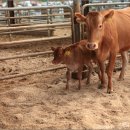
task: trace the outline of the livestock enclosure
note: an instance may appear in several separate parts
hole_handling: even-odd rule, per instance
[[[73,14],[72,8],[67,6],[56,6],[52,7],[19,8],[4,8],[0,9],[1,14],[0,19],[0,95],[0,129],[14,130],[19,129],[19,130],[62,129],[130,129],[130,84],[129,80],[130,76],[130,65],[128,65],[127,72],[123,81],[117,81],[120,71],[114,71],[113,82],[115,91],[111,94],[107,94],[105,89],[101,90],[97,89],[99,82],[97,74],[93,73],[90,85],[86,85],[86,79],[82,80],[82,86],[81,91],[77,89],[78,82],[74,79],[71,80],[69,92],[65,90],[66,80],[66,68],[62,65],[54,65],[51,63],[52,59],[52,52],[50,48],[53,47],[61,46],[65,47],[71,44],[75,40]],[[104,9],[109,6],[122,8],[129,4],[127,1],[127,3],[99,4],[90,4],[86,5],[81,9],[83,14],[84,8],[89,6],[91,10],[98,10]],[[10,10],[15,10],[15,17],[11,18],[8,15]],[[120,55],[116,63],[116,68],[120,68]],[[16,23],[14,24],[10,24],[10,19],[15,19]],[[83,39],[83,26],[81,32],[80,38]],[[102,8],[98,7],[102,6]]]

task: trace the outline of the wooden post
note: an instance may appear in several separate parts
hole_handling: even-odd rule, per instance
[[[7,1],[8,7],[14,7],[14,1],[13,0],[9,0]],[[14,17],[14,11],[9,11],[10,17]],[[10,24],[15,24],[15,20],[14,19],[10,19]]]
[[[77,23],[77,21],[76,21],[76,17],[74,17],[75,42],[79,42],[81,40],[81,30],[80,30],[81,28],[80,28],[80,24],[79,23]],[[80,3],[80,0],[73,0],[73,10],[74,10],[74,14],[75,12],[80,12],[80,5],[81,3]],[[73,79],[74,77],[78,77],[78,73],[77,72],[73,72],[71,73],[71,76]],[[83,74],[83,73],[82,73]],[[83,76],[83,75],[82,76]]]
[[[77,24],[76,17],[74,17],[74,22],[75,36],[75,42],[79,42],[81,38],[80,37],[80,24],[78,22]],[[73,6],[74,14],[76,12],[80,12],[80,0],[73,0]]]

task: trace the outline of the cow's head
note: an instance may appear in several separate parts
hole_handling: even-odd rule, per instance
[[[86,29],[86,30],[88,34],[88,42],[86,47],[90,50],[94,50],[98,49],[100,43],[101,43],[104,33],[105,29],[104,31],[104,23],[113,16],[114,12],[113,10],[109,10],[109,11],[104,14],[104,15],[99,12],[90,12],[86,15],[88,16],[84,16],[79,13],[75,13],[76,18],[77,17],[76,21],[77,19],[77,22],[83,23],[84,22],[86,26],[85,25]]]
[[[61,47],[56,47],[58,48],[51,47],[51,49],[53,52],[54,59],[52,61],[53,64],[58,64],[63,62],[64,53],[64,49]]]

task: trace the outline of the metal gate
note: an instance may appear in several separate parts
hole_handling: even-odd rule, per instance
[[[6,35],[8,34],[10,38],[10,41],[1,43],[0,46],[18,44],[16,45],[21,44],[26,42],[29,43],[39,41],[43,41],[56,39],[67,38],[72,38],[72,40],[73,42],[75,38],[74,33],[73,11],[73,9],[69,6],[43,6],[41,7],[23,7],[5,8],[0,8],[0,22],[3,22],[3,24],[0,24],[0,35]],[[35,39],[31,39],[16,41],[12,41],[11,36],[13,34],[22,33],[33,32],[36,31],[47,31],[48,35],[48,37],[44,37]],[[71,27],[71,35],[65,36],[49,36],[51,35],[51,31],[55,30],[57,28],[61,28],[63,27]],[[14,17],[10,17],[10,11],[14,11],[15,16]],[[11,24],[10,21],[13,18],[16,24]],[[68,18],[60,19],[62,17],[68,16],[66,15],[71,16],[67,19]],[[57,18],[58,19],[59,16],[59,22],[57,19],[57,21],[55,20]],[[67,10],[67,12],[63,12],[66,10]],[[55,19],[53,18],[55,17]],[[5,25],[4,23],[5,21]]]
[[[99,3],[87,4],[83,5],[82,10],[81,8],[81,12],[84,16],[85,9],[88,8],[89,8],[90,11],[98,11],[112,8],[113,9],[119,9],[124,8],[130,6],[130,2],[116,2],[114,3]],[[84,39],[84,25],[81,25],[80,39]]]
[[[8,48],[13,45],[20,45],[23,43],[30,43],[38,41],[43,41],[59,39],[68,38],[72,38],[72,41],[74,41],[75,37],[74,30],[73,13],[73,9],[69,6],[45,6],[43,7],[26,7],[4,8],[0,8],[0,20],[2,24],[0,24],[0,35],[7,35],[10,37],[10,41],[8,42],[4,42],[0,44],[0,47],[4,47]],[[32,32],[35,31],[47,31],[48,35],[48,37],[39,38],[15,41],[12,41],[11,37],[13,33],[14,34],[23,33]],[[17,74],[1,77],[0,76],[0,80],[3,80],[15,78],[30,75],[40,73],[54,70],[59,69],[65,68],[65,66],[61,66],[53,68],[48,68],[41,70],[34,71],[26,73]],[[51,52],[53,51],[47,51],[43,52],[31,53],[27,54],[19,55],[8,57],[4,57],[0,58],[0,61],[15,59],[19,58],[32,57],[40,55],[49,54],[53,53]],[[50,32],[54,29],[58,28],[62,28],[63,27],[67,27],[71,28],[71,35],[65,36],[50,36]],[[15,16],[14,17],[10,17],[9,14],[10,11],[14,11]],[[9,20],[14,19],[16,23],[17,24],[11,24]],[[58,21],[54,19],[54,17],[58,19],[59,17],[60,22],[56,22]],[[38,12],[37,15],[33,15],[34,12]],[[60,18],[63,17],[63,15],[65,18],[61,20]],[[65,12],[62,10],[67,10],[67,12]],[[67,15],[71,17],[67,18],[69,17],[65,17]],[[63,12],[59,12],[61,9],[62,11]],[[21,15],[21,11],[23,15]],[[41,12],[40,14],[38,13]]]

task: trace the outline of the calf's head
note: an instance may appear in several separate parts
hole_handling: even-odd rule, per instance
[[[113,16],[114,12],[113,10],[109,10],[109,11],[104,14],[104,15],[100,13],[102,12],[90,12],[85,16],[84,16],[79,13],[75,13],[76,18],[77,17],[76,21],[77,19],[77,22],[81,23],[85,23],[86,30],[88,35],[88,42],[86,46],[89,50],[95,50],[99,48],[101,42],[104,35],[104,22],[111,18]]]
[[[53,64],[58,64],[63,62],[64,53],[64,49],[61,47],[56,47],[58,48],[51,47],[51,49],[53,52],[54,59],[52,61]]]

